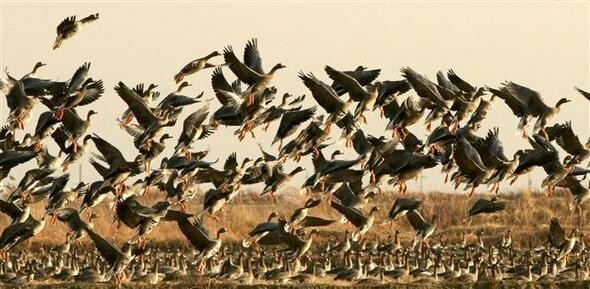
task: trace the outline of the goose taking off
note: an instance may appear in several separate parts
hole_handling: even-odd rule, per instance
[[[419,243],[418,251],[421,252],[422,250],[423,243],[425,243],[428,237],[430,237],[434,232],[436,228],[438,219],[438,215],[433,215],[431,222],[427,222],[418,211],[414,210],[410,210],[406,215],[409,222],[416,232],[416,236],[412,247],[415,248],[416,244]]]
[[[52,47],[54,50],[60,47],[64,40],[68,39],[72,37],[80,30],[82,26],[93,21],[97,20],[99,17],[99,12],[88,16],[79,20],[76,20],[76,16],[71,16],[64,19],[57,27],[57,37]]]
[[[551,245],[559,250],[559,254],[556,259],[559,260],[567,256],[571,252],[575,245],[578,239],[578,229],[573,229],[570,234],[569,238],[567,238],[564,230],[559,223],[558,218],[552,218],[549,229],[549,241]]]

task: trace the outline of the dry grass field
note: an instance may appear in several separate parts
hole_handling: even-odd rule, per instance
[[[459,242],[464,231],[470,240],[475,240],[475,232],[480,231],[484,233],[483,241],[491,241],[499,238],[509,227],[512,231],[515,244],[526,247],[542,245],[547,240],[546,236],[548,224],[552,217],[557,217],[565,228],[577,226],[579,221],[575,214],[567,209],[571,197],[568,192],[560,191],[549,197],[537,192],[523,191],[499,195],[507,204],[507,209],[502,213],[491,216],[475,216],[471,223],[461,221],[467,211],[477,198],[489,198],[489,195],[476,195],[471,198],[463,194],[440,193],[436,192],[426,193],[408,193],[402,196],[417,198],[424,201],[421,211],[425,218],[430,218],[434,214],[439,214],[440,220],[433,240],[437,241],[443,234],[447,242]],[[275,205],[268,198],[260,199],[249,193],[244,193],[232,201],[225,211],[218,213],[219,223],[209,218],[204,219],[213,231],[222,226],[229,229],[230,233],[225,236],[227,242],[236,242],[242,240],[250,229],[267,218],[270,212],[275,211],[289,216],[295,208],[302,206],[306,198],[294,193],[280,195],[279,204]],[[108,206],[108,200],[93,210],[100,218],[94,221],[96,231],[108,239],[121,243],[133,237],[134,231],[123,226],[117,227],[113,222],[113,213]],[[393,200],[401,196],[396,193],[386,193],[376,196],[373,203],[380,207],[375,224],[366,237],[384,239],[393,233],[389,225],[382,224]],[[152,243],[167,245],[188,245],[174,223],[162,222],[150,237]],[[66,227],[58,221],[54,225],[49,221],[43,233],[33,239],[28,245],[36,244],[51,245],[63,243]],[[337,222],[321,230],[319,243],[330,236],[342,235],[349,225]],[[311,215],[340,220],[340,215],[325,202],[310,211]],[[393,230],[400,230],[403,243],[411,242],[413,231],[404,217],[396,222]],[[202,196],[198,196],[188,207],[189,213],[198,214],[202,207]],[[39,203],[34,206],[33,213],[36,217],[42,214],[45,204]],[[142,203],[149,204],[164,198],[154,193],[148,200],[140,199]],[[0,221],[0,228],[4,228],[9,222],[8,216],[1,216]],[[590,227],[583,222],[579,229],[585,233]],[[583,221],[588,219],[588,211],[583,211]],[[70,205],[77,208],[80,205],[76,202]]]

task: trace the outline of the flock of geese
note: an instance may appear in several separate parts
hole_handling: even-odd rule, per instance
[[[295,97],[287,92],[275,102],[278,90],[271,84],[284,65],[280,63],[265,71],[256,38],[245,45],[243,61],[237,57],[231,45],[188,63],[173,77],[179,88],[162,98],[155,85],[117,83],[113,89],[128,107],[122,114],[117,125],[130,135],[138,156],[126,156],[108,141],[109,136],[92,133],[93,105],[105,93],[104,83],[91,73],[91,63],[82,64],[66,82],[37,76],[44,63],[36,63],[30,73],[17,78],[6,71],[0,85],[10,110],[0,132],[0,177],[3,181],[0,210],[12,220],[0,235],[0,281],[12,284],[57,281],[98,282],[175,282],[199,278],[248,284],[259,282],[321,282],[332,279],[358,283],[411,282],[506,280],[545,281],[589,278],[590,263],[582,234],[576,228],[567,233],[555,218],[551,221],[547,245],[539,248],[515,248],[508,230],[498,243],[484,243],[479,235],[476,244],[454,244],[427,242],[437,227],[438,216],[421,216],[421,199],[397,198],[383,223],[393,223],[405,216],[417,233],[411,245],[403,246],[396,232],[386,240],[369,240],[364,236],[372,229],[378,207],[369,205],[376,194],[385,194],[396,186],[405,194],[408,182],[416,178],[425,170],[439,166],[448,181],[472,194],[481,185],[498,194],[501,183],[512,181],[540,166],[547,174],[541,185],[549,196],[558,187],[572,192],[570,210],[580,212],[590,193],[583,180],[589,171],[584,164],[590,156],[590,141],[582,143],[569,122],[556,124],[551,121],[570,100],[562,98],[553,107],[545,102],[538,92],[509,81],[497,88],[475,87],[452,71],[437,73],[435,82],[408,67],[401,69],[402,79],[377,81],[381,71],[360,66],[347,72],[326,65],[328,83],[312,73],[299,72],[299,78],[318,105],[303,109],[304,96]],[[284,169],[289,162],[295,164],[302,158],[312,158],[313,171],[301,187],[309,199],[295,212],[269,212],[268,220],[262,220],[240,244],[223,244],[223,234],[233,228],[219,228],[216,232],[206,226],[202,218],[214,218],[239,195],[242,185],[265,184],[260,196],[268,196],[269,204],[280,201],[277,193],[305,168]],[[273,141],[279,152],[275,155],[260,147],[261,155],[250,159],[231,152],[222,167],[194,147],[203,147],[203,140],[223,128],[233,127],[237,138],[255,137],[256,131],[266,131],[273,122],[279,122]],[[518,129],[529,146],[506,157],[497,127],[483,133],[478,130],[498,98],[506,104],[518,119]],[[137,230],[134,237],[119,247],[92,228],[97,217],[91,210],[104,201],[112,199],[113,217],[121,224]],[[174,222],[195,251],[169,250],[148,246],[148,238],[161,222]],[[70,230],[62,247],[29,251],[18,245],[43,232],[46,222],[64,222]],[[313,237],[336,221],[311,214],[313,209],[323,204],[333,207],[352,228],[339,237],[332,236],[330,242],[313,243]],[[211,99],[186,95],[187,80],[209,69],[214,96],[221,105],[213,111]],[[57,49],[86,25],[99,19],[99,13],[77,20],[73,15],[59,24],[53,49]],[[68,172],[73,164],[88,160],[102,178],[90,183],[73,183]],[[496,198],[477,200],[466,216],[500,212],[510,205]],[[363,133],[366,113],[379,110],[387,133],[379,137]],[[37,163],[16,182],[9,171],[33,160]],[[412,133],[409,127],[423,123],[431,134],[424,141]],[[150,206],[143,204],[153,190],[165,193],[165,198]],[[196,198],[204,198],[202,212],[188,212],[186,208]],[[30,207],[36,202],[46,202],[45,214],[33,217]],[[174,137],[166,131],[176,124],[186,110],[180,135]],[[34,131],[26,132],[34,110],[42,106]],[[357,158],[340,159],[341,149],[355,150]],[[171,139],[176,140],[172,155],[161,156]],[[85,238],[91,240],[95,247],[70,246]],[[199,184],[213,184],[204,195],[198,194]],[[577,89],[585,97],[574,102],[590,101],[590,93]],[[49,152],[48,143],[55,143],[60,151]],[[78,199],[83,200],[79,209],[71,204]],[[327,158],[325,150],[338,146]],[[568,154],[561,158],[557,145]],[[162,158],[157,168],[152,161]],[[222,56],[222,65],[213,63]]]

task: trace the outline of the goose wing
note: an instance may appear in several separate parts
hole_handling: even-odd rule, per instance
[[[363,225],[367,221],[367,217],[360,211],[359,210],[348,207],[336,202],[332,201],[331,204],[332,207],[345,216],[347,220],[351,222],[354,226],[359,227]]]
[[[127,161],[119,150],[114,146],[96,134],[93,134],[91,139],[94,141],[96,147],[104,157],[108,163],[112,166],[118,165]]]
[[[127,104],[133,113],[138,122],[141,126],[145,128],[149,127],[152,123],[156,122],[160,119],[155,116],[151,109],[147,105],[146,103],[141,97],[122,82],[119,82],[115,89],[117,93]]]
[[[505,209],[505,203],[501,202],[497,202],[484,199],[478,199],[474,204],[468,212],[468,216],[472,216],[484,213],[492,213],[501,211]]]
[[[266,75],[262,67],[262,59],[259,52],[256,38],[255,38],[248,41],[245,47],[244,54],[244,64],[255,72],[261,75]]]
[[[239,80],[247,84],[252,85],[258,82],[262,79],[262,75],[243,63],[238,59],[234,53],[232,46],[227,46],[223,52],[224,59],[226,63]]]
[[[556,141],[558,145],[564,149],[568,154],[575,155],[586,150],[580,141],[578,136],[572,131],[571,121],[567,121],[564,127],[560,136]]]
[[[109,241],[105,239],[88,226],[85,226],[84,228],[90,238],[94,243],[97,250],[100,254],[107,262],[111,266],[117,262],[121,257],[122,259],[123,254],[120,249],[116,245]]]
[[[329,219],[325,219],[320,217],[314,216],[306,216],[298,225],[302,227],[321,227],[330,225],[335,222],[335,220]]]
[[[487,90],[491,92],[493,95],[498,97],[504,100],[504,101],[512,111],[514,115],[520,117],[525,116],[529,114],[529,110],[527,105],[527,101],[516,95],[512,94],[506,86],[496,89],[488,87]]]
[[[333,88],[318,79],[311,73],[307,74],[300,72],[299,77],[303,82],[306,87],[311,91],[313,96],[317,103],[329,113],[337,112],[345,103],[340,99],[336,93]]]
[[[590,92],[585,91],[577,87],[574,88],[588,100],[590,101]]]
[[[362,101],[365,95],[365,90],[357,80],[348,74],[339,71],[327,65],[325,68],[325,70],[329,77],[336,83],[342,86],[345,91],[348,92],[351,98],[356,101]]]
[[[6,214],[12,218],[10,219],[13,219],[17,218],[22,214],[22,210],[16,205],[14,203],[3,200],[0,199],[0,211],[5,214]]]
[[[199,219],[192,223],[186,218],[182,218],[177,221],[178,227],[185,236],[190,243],[197,249],[201,251],[207,248],[213,241],[207,228],[203,224],[201,220]]]
[[[549,230],[549,240],[552,245],[557,248],[561,248],[566,241],[565,236],[565,232],[559,223],[558,219],[554,217],[554,218],[551,219]]]
[[[379,69],[368,69],[363,66],[358,66],[355,70],[351,71],[343,71],[343,73],[351,77],[357,81],[360,85],[364,86],[369,84],[375,80],[380,74],[381,70]],[[345,88],[338,82],[334,81],[331,86],[336,92],[339,97],[347,92]]]
[[[289,136],[294,133],[301,124],[306,121],[313,117],[316,111],[316,107],[312,107],[307,109],[301,110],[289,111],[282,115],[281,121],[277,130],[275,140],[278,136],[278,138],[285,138]]]
[[[77,69],[73,75],[70,81],[69,80],[68,94],[71,94],[75,92],[79,89],[86,78],[87,78],[90,67],[90,63],[85,63]]]
[[[507,82],[506,86],[511,94],[518,96],[522,100],[526,100],[526,104],[532,115],[536,116],[540,115],[549,108],[544,102],[542,98],[539,93],[533,90],[521,85],[517,84],[513,82]]]
[[[417,231],[425,230],[429,225],[418,211],[414,210],[410,210],[406,215],[409,222],[413,228]]]
[[[452,69],[447,72],[447,75],[451,83],[456,87],[462,91],[468,93],[475,93],[476,89],[476,88],[461,78],[460,78]]]

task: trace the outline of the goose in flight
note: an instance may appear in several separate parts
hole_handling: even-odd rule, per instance
[[[255,95],[262,93],[267,87],[269,87],[274,77],[275,72],[280,69],[287,68],[283,64],[279,63],[272,67],[272,69],[267,73],[263,70],[261,57],[258,48],[257,40],[255,38],[247,42],[244,52],[244,62],[241,62],[236,56],[231,46],[226,47],[223,52],[224,60],[230,69],[240,81],[249,85],[248,89],[244,92],[247,96],[247,102],[252,103]]]
[[[185,77],[196,73],[204,69],[218,67],[207,62],[213,57],[221,55],[218,51],[214,51],[209,54],[205,56],[192,61],[185,65],[174,77],[175,83],[180,83]]]
[[[99,18],[99,13],[95,13],[83,18],[79,20],[76,20],[76,15],[65,18],[56,28],[57,36],[52,47],[54,50],[60,47],[64,40],[68,39],[72,37],[80,30],[82,26],[86,24],[94,21]]]

